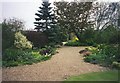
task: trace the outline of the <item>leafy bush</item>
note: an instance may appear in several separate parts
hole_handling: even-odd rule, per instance
[[[32,48],[32,45],[30,41],[28,41],[26,37],[22,34],[20,33],[22,32],[16,32],[15,35],[15,42],[14,43],[15,47],[21,49]]]
[[[3,54],[3,66],[15,66],[25,64],[33,64],[31,63],[36,62],[40,60],[41,59],[41,55],[39,53],[37,54],[32,54],[34,53],[26,50],[14,49],[6,49],[4,53]]]
[[[50,59],[52,57],[48,55],[48,56],[43,57],[41,60],[45,61]]]
[[[105,27],[102,29],[98,31],[95,31],[94,37],[93,41],[94,39],[94,42],[101,44],[105,43],[106,44],[116,44],[120,42],[120,28],[117,27],[113,25],[108,25],[110,26]]]
[[[40,49],[39,53],[44,56],[47,55],[51,55],[55,54],[55,48],[54,48],[50,46],[45,46],[44,48]]]
[[[115,61],[112,63],[112,67],[115,68],[116,68],[120,69],[120,63]]]
[[[45,53],[41,54],[39,53],[39,49],[34,50],[30,49],[15,49],[11,48],[7,49],[3,52],[3,67],[7,67],[14,66],[22,65],[31,64],[42,61],[45,61],[51,58],[53,56],[50,56],[54,54],[56,49],[48,46],[47,46],[44,48],[40,49],[42,53],[43,52],[45,51],[47,53],[43,54]]]
[[[83,59],[87,62],[91,62],[90,63],[96,64],[100,63],[100,61],[103,55],[101,54],[92,54],[89,56],[87,56]]]
[[[15,32],[20,31],[22,31],[23,30],[24,22],[19,19],[15,18],[12,18],[8,19],[4,19],[2,23],[2,51],[6,50],[5,49],[9,48],[14,45],[14,38]]]
[[[89,39],[84,42],[85,43],[89,46],[93,46],[98,45],[92,40],[94,39]]]
[[[100,45],[95,49],[96,48],[91,49],[89,48],[87,49],[91,50],[92,54],[90,56],[86,56],[84,59],[86,62],[95,63],[99,64],[103,66],[111,66],[114,61],[119,62],[120,58],[119,54],[120,52],[119,50],[118,52],[118,46],[112,45],[106,45],[102,44],[104,45]]]

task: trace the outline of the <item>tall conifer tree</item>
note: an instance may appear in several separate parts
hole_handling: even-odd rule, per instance
[[[42,6],[38,8],[41,9],[37,11],[39,12],[34,14],[38,17],[34,19],[37,21],[33,23],[35,24],[36,27],[34,28],[38,31],[42,31],[43,32],[49,30],[51,27],[52,26],[55,24],[55,16],[53,12],[52,11],[52,7],[50,7],[51,3],[48,2],[50,1],[45,1],[47,0],[43,1]]]
[[[62,38],[61,37],[60,39],[61,35],[59,28],[58,29],[56,19],[53,9],[52,11],[52,7],[50,7],[51,3],[48,2],[50,1],[44,0],[41,7],[39,7],[38,13],[36,13],[34,14],[38,17],[34,19],[37,21],[35,22],[34,23],[36,27],[34,28],[38,31],[41,31],[45,33],[48,37],[49,41],[49,43],[59,43],[60,42]]]

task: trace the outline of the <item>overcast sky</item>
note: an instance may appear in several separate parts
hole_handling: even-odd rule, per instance
[[[3,19],[8,18],[6,19],[14,17],[20,19],[24,20],[25,22],[25,29],[34,29],[35,27],[33,23],[35,20],[35,14],[39,8],[38,8],[41,4],[42,0],[0,0],[0,21],[1,23]],[[49,0],[50,3],[51,1],[51,3],[55,1],[61,1],[59,0]],[[68,1],[73,1],[75,0],[66,0]],[[104,0],[106,1],[110,1],[111,0]],[[113,0],[116,1],[120,1],[120,0]],[[67,1],[65,0],[63,0],[65,1]],[[101,0],[103,1],[105,1],[103,0]]]

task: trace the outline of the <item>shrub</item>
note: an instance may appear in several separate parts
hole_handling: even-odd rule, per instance
[[[22,31],[23,30],[24,22],[19,19],[15,18],[12,18],[8,19],[4,19],[2,23],[2,51],[6,50],[5,49],[9,48],[14,45],[14,38],[15,32],[20,31]]]
[[[112,67],[115,68],[120,69],[120,63],[115,61],[112,63]]]
[[[96,48],[91,49],[89,48],[87,49],[91,50],[92,54],[90,56],[86,56],[84,59],[86,62],[95,63],[99,64],[103,66],[112,66],[112,63],[115,61],[119,62],[120,58],[119,54],[120,52],[118,50],[118,46],[112,45],[106,45],[102,44],[104,45],[100,45],[95,49]]]
[[[45,46],[47,43],[48,45],[48,37],[47,36],[44,32],[40,32],[39,30],[39,32],[33,31],[25,31],[24,34],[26,36],[29,41],[31,41],[34,46],[34,47],[38,47],[39,48]]]
[[[108,44],[116,44],[120,42],[120,28],[117,27],[113,25],[108,25],[110,26],[107,26],[102,29],[98,31],[94,31],[96,32],[94,35],[94,42],[101,44],[103,43]]]
[[[91,47],[93,46],[86,48],[88,51],[92,52],[92,54],[100,52],[99,51],[99,49],[95,47]]]
[[[94,43],[93,39],[85,39],[87,40],[83,43],[86,43],[88,46],[92,46],[97,44],[95,43]]]
[[[87,56],[83,59],[87,62],[91,62],[90,63],[96,64],[100,63],[101,57],[104,55],[98,54],[100,55],[96,54],[92,54],[89,56]]]
[[[49,60],[51,57],[52,56],[46,56],[41,59],[44,61]]]
[[[31,64],[42,60],[43,57],[38,53],[40,52],[37,52],[29,50],[15,49],[13,49],[9,48],[11,49],[6,49],[4,53],[3,54],[3,66],[7,67],[10,66],[15,66],[27,64]]]
[[[69,41],[64,45],[69,46],[92,46],[95,45],[93,46],[97,45],[92,41],[88,41],[90,40],[84,42],[82,41],[78,41],[80,40],[76,41]]]
[[[45,46],[44,48],[40,49],[39,53],[44,56],[47,55],[51,55],[55,54],[55,48],[54,48],[50,46]]]
[[[26,37],[22,34],[20,33],[22,32],[16,32],[15,35],[15,40],[14,44],[16,48],[23,49],[32,48],[32,45],[30,41],[28,41]]]

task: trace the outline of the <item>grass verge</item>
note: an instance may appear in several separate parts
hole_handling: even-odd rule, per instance
[[[69,78],[66,80],[64,81],[118,81],[118,71],[116,70],[112,70],[110,71],[98,72],[94,72],[86,74],[84,74],[77,76],[73,76]]]

